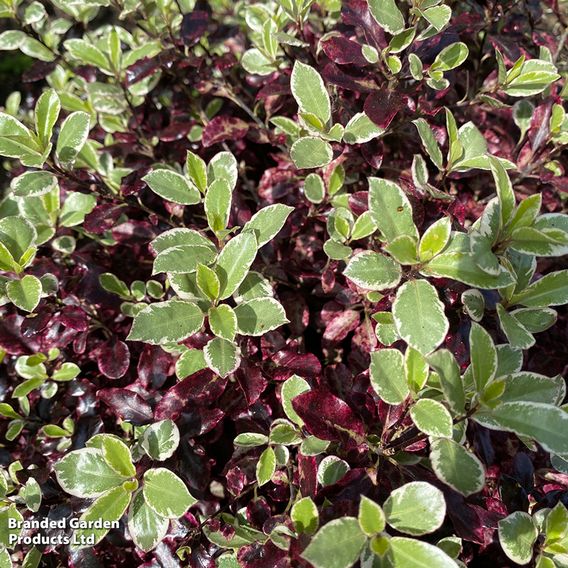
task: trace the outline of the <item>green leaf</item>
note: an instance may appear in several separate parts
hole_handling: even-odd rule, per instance
[[[58,119],[61,107],[59,98],[54,89],[48,89],[42,93],[36,104],[35,111],[35,127],[41,144],[43,148],[47,148],[51,138],[54,126]]]
[[[365,211],[357,218],[353,226],[351,236],[351,240],[353,241],[361,239],[371,235],[375,232],[377,228],[373,220],[369,211]]]
[[[482,391],[488,383],[494,379],[496,374],[498,361],[497,356],[497,351],[491,335],[482,327],[478,323],[473,322],[471,327],[469,340],[470,342],[470,356],[473,376],[478,393]]]
[[[159,542],[163,540],[167,533],[169,525],[169,520],[157,514],[149,507],[145,501],[142,490],[135,495],[128,513],[128,530],[137,548],[147,552],[156,547]]]
[[[40,486],[38,482],[31,476],[20,490],[19,497],[23,498],[27,508],[32,512],[37,513],[40,507],[42,499],[42,494]]]
[[[512,347],[520,349],[527,349],[535,344],[535,340],[531,333],[512,315],[506,311],[506,310],[501,304],[497,304],[496,307],[500,325],[508,340]]]
[[[270,432],[269,441],[271,445],[295,445],[301,443],[302,439],[298,430],[292,423],[284,419],[277,419],[273,424]]]
[[[238,178],[238,166],[235,157],[229,152],[220,152],[213,157],[209,163],[207,170],[208,182],[210,184],[214,181],[220,179],[226,180],[232,190],[235,188]]]
[[[428,276],[432,276],[444,278],[449,278],[482,289],[499,289],[504,288],[514,283],[513,276],[502,265],[498,275],[489,275],[478,268],[475,262],[475,258],[471,253],[461,252],[445,252],[435,257],[425,266],[421,270],[421,274]]]
[[[43,171],[29,171],[11,180],[10,187],[15,197],[36,197],[49,193],[58,186],[57,178],[51,173]]]
[[[298,139],[292,146],[290,151],[291,157],[297,169],[311,169],[325,166],[330,163],[333,157],[333,151],[331,145],[327,142],[319,138],[307,136]]]
[[[246,51],[241,59],[241,65],[247,72],[256,75],[269,75],[275,71],[275,65],[258,49],[254,48]]]
[[[564,254],[563,248],[568,244],[568,234],[562,230],[552,229],[538,230],[532,227],[520,227],[512,232],[510,239],[509,248],[518,252],[545,257],[549,257],[560,256]],[[558,254],[560,248],[560,254]]]
[[[409,391],[404,370],[404,361],[402,353],[396,349],[381,349],[371,353],[370,377],[372,387],[382,400],[389,404],[394,405],[399,404],[405,400],[409,393]]]
[[[418,481],[408,483],[394,490],[383,504],[383,508],[387,523],[398,531],[415,536],[419,536],[433,532],[441,526],[444,520],[446,512],[446,505],[443,494],[437,487],[425,482]]]
[[[483,318],[485,307],[485,302],[483,294],[478,290],[474,289],[470,289],[462,292],[461,299],[462,303],[467,314],[473,321],[478,322]]]
[[[257,463],[256,470],[256,477],[259,488],[269,482],[274,474],[276,469],[276,456],[272,447],[267,447],[262,453]]]
[[[9,281],[6,287],[6,292],[8,297],[13,304],[24,311],[33,312],[39,303],[41,297],[42,289],[41,283],[39,279],[32,275],[25,275],[22,279]]]
[[[430,226],[423,235],[419,244],[419,257],[421,261],[426,262],[430,260],[435,256],[443,251],[449,241],[451,233],[451,221],[449,217],[444,217]]]
[[[422,14],[425,19],[439,32],[449,23],[452,13],[451,7],[444,5],[440,6],[436,6],[426,9]]]
[[[225,339],[217,337],[208,342],[203,351],[206,363],[210,369],[223,378],[236,370],[240,364],[240,350],[235,344]]]
[[[266,435],[258,433],[252,433],[248,432],[246,433],[241,433],[235,438],[233,442],[235,446],[248,448],[252,447],[256,447],[268,444],[269,439]]]
[[[114,274],[110,273],[104,273],[99,276],[99,281],[102,288],[107,291],[118,295],[124,298],[130,298],[130,291],[127,285],[121,280],[117,278]]]
[[[282,384],[281,393],[282,408],[289,419],[301,427],[305,424],[303,421],[293,408],[292,401],[295,397],[302,393],[310,390],[310,386],[306,380],[296,375],[292,375]]]
[[[566,393],[566,386],[564,380],[561,376],[550,377],[530,372],[515,372],[510,375],[502,379],[504,390],[500,397],[500,402],[530,401],[555,405],[561,404]]]
[[[381,506],[362,494],[359,506],[358,521],[361,529],[365,535],[370,537],[381,532],[385,529],[386,521],[385,514]]]
[[[305,497],[295,502],[291,510],[291,519],[294,525],[294,529],[299,533],[312,534],[317,530],[319,522],[319,512],[313,500],[309,497]]]
[[[358,520],[353,517],[344,517],[329,522],[320,529],[306,548],[302,553],[301,557],[312,564],[316,568],[349,568],[356,562],[365,543],[366,539],[359,526]]]
[[[520,308],[511,312],[511,315],[515,317],[530,333],[538,333],[544,331],[552,326],[556,322],[558,314],[555,310],[548,308]]]
[[[199,263],[197,266],[196,282],[199,289],[205,296],[211,300],[215,300],[218,296],[220,291],[220,282],[215,272],[211,269],[203,264]]]
[[[418,429],[429,436],[441,438],[452,438],[453,423],[451,415],[444,405],[434,400],[425,398],[417,401],[410,409],[411,418]]]
[[[291,90],[301,112],[314,114],[318,117],[326,124],[331,117],[331,108],[330,99],[323,80],[319,74],[315,69],[296,60],[293,69],[291,77]]]
[[[283,204],[275,204],[263,208],[253,215],[253,216],[245,225],[242,231],[252,230],[256,237],[259,248],[273,239],[280,231],[284,225],[288,217],[294,208]]]
[[[289,322],[284,309],[278,301],[272,298],[256,298],[239,304],[235,309],[235,313],[237,320],[237,326],[238,332],[244,335],[259,336],[275,329]]]
[[[17,509],[15,504],[14,504],[0,508],[0,544],[10,549],[14,547],[13,537],[19,537],[22,531],[22,524],[24,520],[23,516]],[[11,520],[15,521],[16,526],[14,528],[10,528],[10,522]]]
[[[245,277],[256,256],[257,250],[257,244],[255,236],[250,233],[241,233],[232,239],[225,245],[218,258],[215,270],[220,282],[220,290],[219,299],[225,299],[231,296],[237,289]]]
[[[270,283],[262,274],[251,270],[240,285],[234,297],[236,302],[238,303],[256,298],[268,297],[272,297],[274,292]]]
[[[94,498],[121,484],[128,478],[117,473],[106,461],[101,450],[93,448],[85,448],[67,453],[64,457],[55,464],[54,468],[58,482],[64,491],[74,496],[84,498]]]
[[[170,248],[159,253],[154,261],[152,274],[158,274],[164,271],[171,274],[188,273],[195,271],[198,264],[210,264],[215,260],[216,254],[211,248],[199,245],[182,245]]]
[[[90,125],[90,115],[84,112],[77,111],[69,115],[62,124],[57,141],[56,150],[56,154],[58,159],[62,164],[67,165],[71,164],[75,159],[85,144],[89,135]]]
[[[193,183],[203,195],[206,192],[208,183],[207,176],[207,168],[203,159],[197,155],[190,151],[187,152],[186,166],[187,174]]]
[[[477,457],[462,446],[451,439],[440,438],[430,442],[430,460],[434,471],[436,475],[440,480],[465,496],[469,496],[482,490],[485,483],[485,471],[483,465]]]
[[[81,192],[72,192],[68,193],[60,213],[59,221],[61,226],[68,227],[76,226],[82,224],[86,215],[92,211],[96,205],[96,198],[94,195],[79,193]]]
[[[154,169],[142,178],[154,193],[171,202],[184,205],[188,205],[195,204],[200,202],[200,194],[196,187],[186,178],[179,173],[166,169]]]
[[[403,235],[394,239],[384,247],[385,251],[387,252],[398,262],[405,265],[419,264],[417,248],[417,243],[415,238],[405,235]]]
[[[396,287],[400,280],[401,276],[401,269],[400,265],[389,257],[372,251],[364,251],[351,258],[343,274],[358,286],[366,290],[377,291]]]
[[[120,520],[126,511],[131,499],[131,492],[127,490],[122,486],[110,490],[96,499],[90,506],[81,516],[79,520],[88,523],[102,520],[111,522]],[[82,538],[90,538],[94,537],[95,544],[101,541],[108,532],[109,528],[80,528],[75,531],[73,538],[75,542],[80,542]],[[85,544],[81,546],[92,546],[92,544]]]
[[[510,96],[517,97],[525,97],[538,94],[545,90],[549,85],[559,79],[560,77],[554,64],[540,59],[531,59],[522,63],[517,76],[513,77],[510,70],[507,79],[507,84],[503,87],[503,91]]]
[[[0,550],[0,568],[13,568],[12,560],[11,559],[10,554],[7,549],[4,549]],[[21,568],[26,568],[23,564]],[[36,566],[40,564],[38,562]],[[33,549],[31,550],[35,550],[37,549]],[[41,554],[40,552],[40,556],[41,558]]]
[[[560,305],[568,303],[568,270],[562,270],[556,272],[550,273],[539,279],[523,290],[512,297],[510,304],[520,304],[527,307],[544,307]]]
[[[495,183],[501,211],[503,226],[512,218],[515,206],[515,196],[510,179],[505,169],[499,160],[491,156],[490,162],[491,166],[491,170]]]
[[[218,179],[213,181],[207,190],[204,201],[204,205],[208,223],[211,230],[215,232],[223,231],[227,226],[231,207],[232,195],[232,189],[226,179]]]
[[[546,516],[544,530],[546,537],[546,543],[549,544],[558,540],[563,539],[568,535],[568,511],[562,502],[563,501],[559,501]]]
[[[348,246],[342,244],[333,239],[330,239],[324,242],[324,251],[328,257],[334,260],[343,260],[349,257],[352,253],[352,249]]]
[[[414,539],[402,537],[392,537],[389,542],[390,558],[394,568],[458,568],[458,564],[439,548],[433,545]]]
[[[131,341],[141,341],[156,345],[180,341],[192,335],[201,329],[203,322],[203,314],[197,305],[193,303],[176,299],[152,304],[140,311],[136,316],[127,339]]]
[[[163,461],[169,458],[175,453],[180,441],[180,436],[179,431],[175,423],[171,419],[167,419],[150,424],[144,431],[141,442],[141,446],[150,458],[159,461]]]
[[[501,404],[494,409],[484,409],[474,414],[474,419],[485,427],[495,430],[503,430],[535,440],[546,450],[555,454],[562,455],[568,454],[568,438],[564,435],[568,422],[568,414],[562,409],[549,404],[526,401],[508,402]]]
[[[414,223],[412,215],[412,208],[408,199],[405,194],[396,183],[384,179],[372,177],[368,179],[369,183],[369,208],[373,220],[388,242],[392,241],[397,237],[406,235],[418,240],[418,232]]]
[[[445,47],[436,57],[429,70],[430,75],[434,71],[440,71],[445,72],[460,66],[467,58],[469,51],[467,45],[461,42],[457,42]]]
[[[423,146],[433,162],[441,172],[443,169],[443,158],[441,150],[433,132],[426,120],[420,118],[413,121],[413,123],[416,127],[420,136]]]
[[[176,519],[184,515],[191,506],[198,501],[192,496],[183,482],[179,477],[169,470],[164,468],[155,468],[146,471],[143,478],[143,495],[146,503],[156,514],[169,519]]]
[[[405,25],[404,18],[395,1],[396,0],[368,0],[369,10],[372,16],[385,31],[393,35],[400,33],[404,29]]]
[[[105,436],[102,441],[102,447],[101,447],[104,459],[110,467],[120,475],[126,477],[132,477],[136,474],[136,470],[133,464],[129,448],[119,439],[109,436]]]
[[[82,39],[71,39],[64,42],[64,46],[67,52],[75,59],[85,64],[93,66],[107,72],[107,74],[111,73],[110,65],[106,56],[92,43]]]
[[[396,34],[390,41],[387,49],[389,54],[396,53],[400,53],[410,46],[415,37],[416,31],[415,27],[411,27]]]
[[[324,200],[325,196],[325,186],[322,178],[318,174],[312,173],[307,176],[304,183],[304,192],[307,199],[311,202],[316,204],[320,203]]]
[[[538,536],[539,532],[531,516],[527,513],[520,511],[516,511],[498,522],[498,529],[499,541],[507,557],[515,563],[521,565],[529,564],[533,556],[533,548]]]
[[[37,236],[36,230],[30,222],[22,217],[16,216],[8,216],[0,219],[0,242],[5,248],[13,260],[19,263],[27,252],[35,243]],[[10,266],[5,269],[10,271],[14,268]]]
[[[393,304],[392,311],[396,328],[399,336],[415,349],[424,355],[431,352],[442,343],[449,329],[449,323],[444,312],[444,305],[439,299],[436,289],[424,279],[405,282],[398,290]]]
[[[15,118],[8,114],[0,112],[0,155],[10,157],[19,158],[23,165],[31,167],[41,167],[45,160],[40,147],[37,141],[28,128]]]
[[[349,121],[345,127],[343,138],[344,141],[349,144],[361,144],[366,143],[382,135],[384,130],[375,124],[363,111],[354,115]]]
[[[404,360],[404,367],[407,384],[414,393],[418,393],[425,385],[429,374],[429,367],[423,355],[409,346],[406,350]]]
[[[333,455],[331,456],[327,456],[319,463],[317,471],[317,480],[323,487],[333,485],[339,481],[349,472],[350,468],[349,464],[345,461]]]
[[[176,375],[179,380],[181,380],[207,367],[207,364],[202,350],[195,349],[191,349],[184,352],[176,362]]]
[[[218,337],[233,341],[237,331],[237,317],[235,312],[228,304],[222,304],[218,306],[210,308],[208,315],[209,324],[212,332]]]
[[[162,233],[151,242],[152,249],[158,254],[170,248],[187,245],[200,246],[208,247],[214,252],[216,253],[216,249],[212,242],[195,230],[183,228],[176,228]]]
[[[465,406],[465,396],[463,383],[460,374],[460,370],[456,360],[452,353],[445,349],[440,349],[428,357],[428,361],[431,367],[438,373],[440,380],[440,385],[450,408],[454,413],[459,415],[464,412]]]

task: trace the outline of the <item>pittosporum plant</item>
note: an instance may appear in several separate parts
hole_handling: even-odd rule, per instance
[[[0,0],[0,184],[0,343],[1,377],[0,566],[165,566],[269,568],[400,568],[531,565],[540,568],[568,566],[568,418],[566,400],[568,256],[566,71],[567,8],[558,2],[444,2],[440,0],[284,0],[239,2],[188,0]]]

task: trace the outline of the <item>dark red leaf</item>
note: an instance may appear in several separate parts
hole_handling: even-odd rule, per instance
[[[181,28],[181,36],[185,45],[190,47],[196,44],[207,30],[209,16],[207,12],[198,10],[194,10],[194,11],[183,16]]]
[[[249,129],[249,125],[241,119],[235,117],[223,115],[215,117],[208,123],[203,132],[202,142],[204,147],[208,147],[227,140],[235,140],[243,138],[247,133]]]
[[[80,332],[88,331],[88,317],[84,310],[77,306],[65,306],[61,311],[59,315],[59,321],[65,326]]]
[[[174,369],[174,361],[171,355],[158,346],[150,345],[146,345],[140,356],[137,367],[139,382],[147,389],[157,389],[161,388],[169,376],[173,375]]]
[[[387,129],[394,118],[405,105],[405,97],[398,92],[389,90],[383,86],[380,91],[372,93],[366,98],[364,105],[364,110],[367,115],[372,121],[383,129]]]
[[[102,203],[94,208],[92,212],[86,215],[83,226],[86,231],[95,234],[102,234],[113,227],[121,214],[124,210],[122,206],[109,203]]]
[[[115,414],[123,420],[131,422],[136,425],[141,425],[152,421],[153,416],[151,407],[140,395],[128,389],[116,388],[101,389],[97,393],[97,397],[110,407]]]
[[[174,419],[178,417],[191,400],[191,404],[207,404],[220,397],[225,388],[227,381],[215,375],[209,369],[198,372],[186,378],[178,383],[167,391],[157,405],[155,411],[154,416],[155,420],[160,420],[168,418]]]
[[[107,377],[111,379],[118,379],[125,375],[128,369],[130,362],[130,352],[128,346],[123,342],[113,338],[100,346],[97,353],[97,362],[100,372]]]
[[[333,36],[321,44],[324,52],[331,60],[338,64],[345,65],[353,65],[358,67],[362,67],[368,65],[368,62],[363,55],[362,48],[360,44],[347,38],[344,36]]]
[[[362,422],[344,401],[327,391],[319,389],[314,389],[301,394],[292,400],[293,407],[300,417],[304,420],[306,429],[313,435],[321,439],[332,441],[338,441],[348,437],[355,438],[359,440],[364,436],[365,428]]]

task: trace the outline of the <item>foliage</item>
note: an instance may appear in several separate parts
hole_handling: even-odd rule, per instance
[[[565,211],[568,123],[565,111],[567,6],[553,2],[446,2],[439,0],[272,0],[268,2],[88,0],[0,0],[0,52],[24,71],[18,89],[1,102],[2,200],[0,204],[0,354],[2,366],[0,505],[0,566],[129,566],[383,568],[532,565],[550,568],[568,565],[568,420],[565,385],[568,287],[568,216]],[[24,520],[79,520],[58,529],[22,525]],[[68,536],[66,544],[38,541],[56,534]]]

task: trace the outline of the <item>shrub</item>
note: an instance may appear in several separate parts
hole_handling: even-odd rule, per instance
[[[0,0],[0,49],[21,75],[18,91],[7,95],[0,117],[4,199],[0,202],[0,354],[2,358],[0,566],[129,566],[383,568],[534,565],[549,568],[568,563],[568,417],[564,404],[568,289],[568,216],[563,213],[566,184],[564,147],[568,142],[564,48],[568,15],[556,2],[466,2],[370,0],[275,0],[270,2],[86,0]]]

